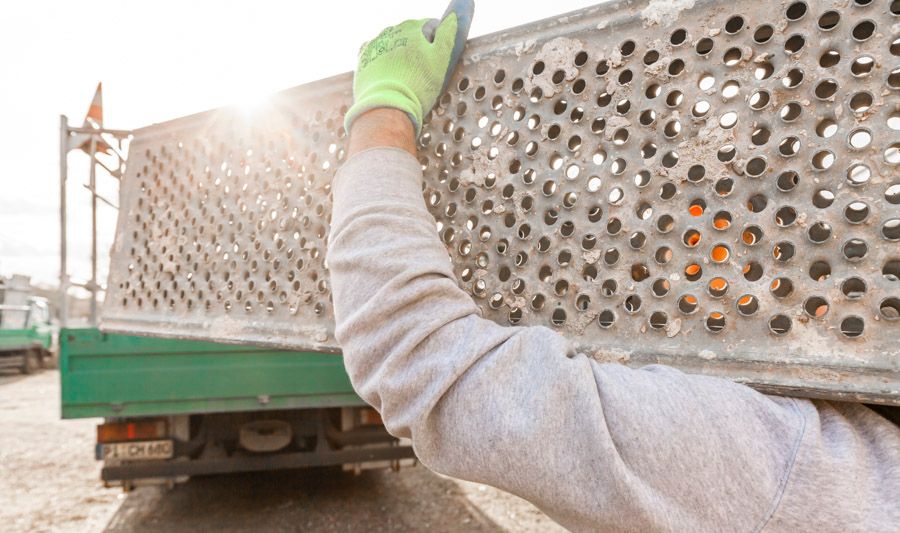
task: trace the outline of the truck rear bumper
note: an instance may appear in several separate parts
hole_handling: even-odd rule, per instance
[[[200,459],[184,461],[173,460],[125,464],[116,466],[105,466],[101,471],[101,479],[106,482],[140,479],[235,473],[270,470],[341,465],[379,461],[396,461],[415,458],[412,446],[395,445],[372,448],[358,448],[338,450],[319,451],[210,459]]]

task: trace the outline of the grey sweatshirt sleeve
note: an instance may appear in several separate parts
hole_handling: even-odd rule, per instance
[[[337,335],[352,382],[362,397],[380,411],[390,433],[412,439],[417,455],[427,467],[447,475],[496,486],[527,499],[569,529],[583,531],[898,531],[900,508],[900,430],[866,407],[767,396],[729,381],[687,374],[659,365],[634,370],[570,352],[564,337],[544,327],[503,327],[482,318],[470,297],[458,287],[449,259],[422,198],[422,172],[415,157],[396,149],[372,149],[353,156],[339,171],[333,183],[334,207],[328,259],[333,288]]]

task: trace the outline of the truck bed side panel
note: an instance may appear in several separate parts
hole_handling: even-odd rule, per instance
[[[149,416],[186,414],[365,405],[352,389],[340,356],[311,352],[296,352],[203,342],[165,339],[101,333],[98,329],[68,329],[61,332],[60,370],[62,385],[62,418]]]

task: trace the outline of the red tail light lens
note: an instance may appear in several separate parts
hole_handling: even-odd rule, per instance
[[[126,422],[111,422],[102,424],[97,426],[97,443],[103,443],[157,439],[167,436],[167,425],[165,419],[146,419]]]

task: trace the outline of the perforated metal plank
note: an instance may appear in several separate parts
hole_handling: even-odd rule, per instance
[[[487,317],[501,324],[553,326],[589,354],[639,365],[660,361],[695,372],[727,376],[775,392],[900,403],[900,245],[900,3],[895,0],[843,2],[695,2],[620,2],[598,6],[470,41],[462,67],[422,131],[419,156],[425,175],[424,196],[453,261],[460,286],[473,296]],[[265,111],[247,115],[233,109],[215,110],[136,131],[132,144],[104,313],[105,330],[337,351],[325,254],[331,207],[330,180],[346,155],[342,116],[351,99],[349,74],[281,92]]]

